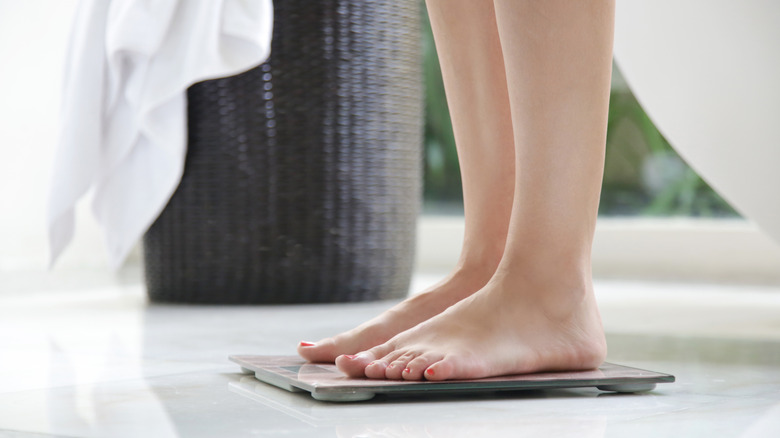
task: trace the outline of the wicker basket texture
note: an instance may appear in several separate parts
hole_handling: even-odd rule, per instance
[[[421,156],[423,105],[420,53],[420,3],[416,0],[345,1],[276,0],[272,54],[265,64],[237,76],[201,82],[188,89],[188,149],[182,181],[169,203],[144,237],[146,284],[151,301],[226,304],[343,302],[398,298],[408,292],[414,255],[416,220],[421,200]]]

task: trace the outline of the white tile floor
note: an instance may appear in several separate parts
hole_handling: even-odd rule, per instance
[[[257,307],[147,306],[141,285],[130,276],[129,280],[108,284],[86,276],[33,290],[29,281],[6,281],[0,299],[0,436],[36,434],[63,436],[163,436],[408,437],[542,436],[561,437],[649,436],[722,437],[780,437],[780,287],[716,286],[598,281],[597,292],[609,339],[611,361],[676,374],[677,383],[659,385],[655,392],[639,395],[612,395],[589,389],[522,392],[433,398],[381,398],[359,404],[327,404],[261,384],[245,376],[225,358],[230,354],[293,354],[297,340],[314,338],[349,328],[387,307],[389,303]],[[415,290],[434,280],[436,276],[416,276]]]

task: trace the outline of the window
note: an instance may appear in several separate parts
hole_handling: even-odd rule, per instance
[[[613,66],[604,179],[593,257],[595,275],[612,277],[655,278],[714,281],[780,282],[780,249],[750,223],[745,221],[680,158],[654,125],[631,92],[617,66]],[[463,231],[461,184],[457,157],[441,74],[430,26],[426,19],[423,26],[424,76],[426,91],[426,118],[424,148],[424,204],[418,243],[418,269],[446,269],[456,263]]]
[[[738,217],[737,213],[694,172],[674,151],[643,110],[630,90],[617,66],[613,66],[613,76],[610,104],[604,179],[599,214],[603,216],[653,216]],[[423,37],[426,116],[424,147],[424,160],[425,178],[424,183],[425,211],[434,214],[462,214],[461,182],[455,145],[441,74],[430,26],[426,20]]]

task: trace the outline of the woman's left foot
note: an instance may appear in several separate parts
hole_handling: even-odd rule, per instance
[[[369,321],[351,330],[330,338],[323,339],[315,343],[301,342],[298,347],[298,353],[305,359],[312,362],[326,362],[333,363],[338,356],[356,353],[383,343],[400,333],[440,313],[452,305],[484,287],[495,271],[495,266],[481,267],[470,266],[458,268],[440,282],[422,293],[412,296]]]
[[[606,357],[606,342],[590,279],[562,285],[560,281],[544,282],[530,282],[498,275],[482,289],[436,316],[395,336],[383,344],[354,355],[341,355],[336,360],[337,367],[349,376],[381,379],[428,380],[469,379],[557,370],[580,370],[597,368]]]

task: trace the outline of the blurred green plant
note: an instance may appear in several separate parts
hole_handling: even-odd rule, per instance
[[[736,212],[701,179],[674,151],[652,122],[626,84],[619,70],[615,64],[609,109],[605,169],[599,215],[700,216],[704,217],[739,216]],[[423,6],[423,65],[426,96],[424,155],[424,193],[426,210],[460,212],[462,208],[461,179],[454,137],[439,64],[429,21]]]
[[[738,216],[731,206],[709,187],[705,181],[679,157],[651,120],[628,87],[617,65],[613,65],[613,78],[608,119],[607,144],[603,185],[599,213],[605,215],[691,216],[713,217]]]
[[[426,14],[423,20],[423,60],[424,84],[426,92],[425,101],[426,109],[425,113],[424,148],[424,196],[426,200],[438,203],[453,203],[462,202],[462,195],[460,171],[454,136],[437,54],[429,21]]]

